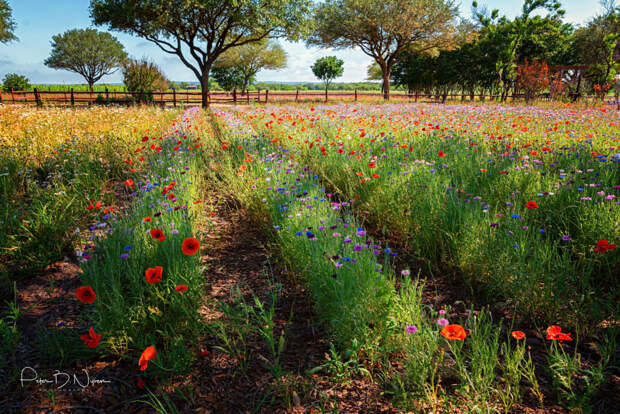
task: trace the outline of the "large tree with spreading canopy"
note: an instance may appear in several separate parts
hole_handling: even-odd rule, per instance
[[[93,29],[73,29],[52,37],[52,53],[44,62],[46,66],[56,69],[65,69],[83,76],[92,92],[95,83],[99,81],[102,77],[113,73],[126,62],[127,55],[122,44],[111,34]]]
[[[308,44],[341,49],[348,48],[357,48],[374,59],[381,69],[384,88],[384,98],[388,101],[390,92],[390,76],[392,68],[407,52],[419,54],[432,54],[445,49],[450,49],[461,43],[470,28],[458,19],[458,8],[453,0],[327,0],[316,7],[315,13],[316,29],[308,40]]]
[[[182,63],[194,73],[202,87],[202,107],[208,107],[209,74],[215,61],[229,49],[269,38],[285,37],[294,40],[298,39],[306,32],[308,25],[308,16],[312,4],[312,0],[90,0],[91,16],[96,25],[107,25],[112,29],[136,35],[156,44],[164,52],[178,56]]]

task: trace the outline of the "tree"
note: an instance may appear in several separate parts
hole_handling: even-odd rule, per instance
[[[235,68],[234,72],[242,75],[242,80],[240,88],[242,93],[246,93],[248,87],[254,80],[255,76],[259,71],[264,69],[271,70],[282,69],[286,67],[287,57],[286,53],[279,44],[264,39],[258,42],[246,44],[238,47],[232,48],[222,54],[214,64],[214,68]],[[223,86],[219,79],[218,83]]]
[[[212,72],[213,73],[213,77],[221,88],[227,91],[231,91],[234,89],[240,89],[244,88],[244,83],[246,79],[243,72],[236,66],[218,66],[216,64]],[[253,79],[249,79],[248,82]]]
[[[44,62],[47,66],[56,69],[65,69],[79,74],[84,77],[91,91],[94,84],[104,76],[115,72],[126,60],[127,56],[121,43],[114,37],[108,33],[98,31],[94,29],[74,29],[52,37],[52,53]]]
[[[231,48],[260,41],[267,38],[286,37],[295,41],[308,31],[309,22],[308,16],[313,0],[91,0],[90,6],[91,16],[97,25],[107,25],[112,29],[134,34],[156,44],[162,51],[178,56],[182,63],[194,73],[202,87],[202,107],[208,107],[209,75],[214,63],[222,54]]]
[[[375,60],[381,69],[384,87],[384,99],[389,100],[391,70],[405,52],[422,53],[435,53],[440,50],[452,48],[462,40],[462,35],[465,31],[465,25],[457,25],[458,8],[452,0],[388,0],[379,2],[374,0],[327,0],[316,8],[315,17],[317,28],[308,40],[309,44],[327,47],[342,48],[356,47]]]
[[[12,18],[12,11],[6,0],[0,0],[0,43],[6,43],[12,40],[16,40],[16,37],[14,36],[15,24],[14,20]]]
[[[144,102],[152,100],[152,92],[157,90],[164,91],[169,88],[170,83],[165,77],[157,65],[144,59],[140,60],[129,60],[123,67],[122,71],[125,85],[128,91],[135,92],[139,92],[137,99],[138,102]]]
[[[523,4],[521,14],[511,21],[504,16],[499,17],[499,10],[494,10],[490,13],[484,8],[479,8],[476,0],[472,4],[472,10],[482,34],[486,39],[485,46],[496,55],[494,60],[499,84],[503,89],[502,100],[506,99],[510,88],[515,81],[518,62],[526,59],[518,53],[523,50],[524,44],[530,41],[534,44],[541,44],[540,40],[532,36],[538,36],[554,24],[549,22],[561,20],[565,13],[558,0],[525,0]],[[547,10],[548,14],[544,18],[539,16],[532,16],[538,9]]]
[[[328,88],[331,81],[336,78],[342,76],[344,68],[343,67],[344,62],[335,56],[329,56],[317,59],[311,69],[316,77],[324,82],[325,86],[325,100],[328,101]]]
[[[526,59],[523,64],[518,67],[517,86],[524,91],[526,104],[528,104],[535,99],[538,94],[548,88],[550,84],[549,70],[546,62],[535,61],[530,64]]]
[[[28,79],[24,76],[13,73],[10,73],[5,76],[3,80],[3,89],[5,92],[9,92],[12,90],[19,91],[26,90],[30,90],[31,86]]]
[[[592,84],[606,84],[614,79],[620,62],[620,8],[616,8],[613,2],[609,2],[603,15],[597,16],[584,27],[578,30],[575,34],[575,43],[579,56],[583,63],[590,63],[587,75]]]

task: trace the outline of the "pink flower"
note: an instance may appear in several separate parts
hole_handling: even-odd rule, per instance
[[[444,327],[448,325],[449,325],[449,321],[447,319],[443,318],[438,318],[436,322],[439,326]]]

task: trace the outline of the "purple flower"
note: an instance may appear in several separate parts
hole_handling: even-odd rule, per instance
[[[409,276],[410,275],[410,271],[406,269],[401,271],[401,275],[405,276]]]
[[[122,259],[126,259],[129,258],[129,254],[128,253],[124,253],[120,255],[121,260]]]
[[[407,333],[412,334],[416,333],[418,330],[417,326],[413,325],[407,325],[405,330],[406,330]]]
[[[571,240],[571,237],[569,235],[566,235],[562,236],[562,241],[563,241],[567,242]]]

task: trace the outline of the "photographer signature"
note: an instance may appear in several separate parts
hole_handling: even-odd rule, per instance
[[[111,383],[111,380],[90,378],[88,371],[86,369],[82,369],[84,375],[72,374],[58,370],[54,370],[53,379],[40,377],[37,371],[31,367],[24,367],[21,371],[21,384],[23,388],[25,384],[34,383],[41,385],[55,386],[59,390],[74,386],[78,390],[82,390],[92,385],[101,384],[106,384]]]

